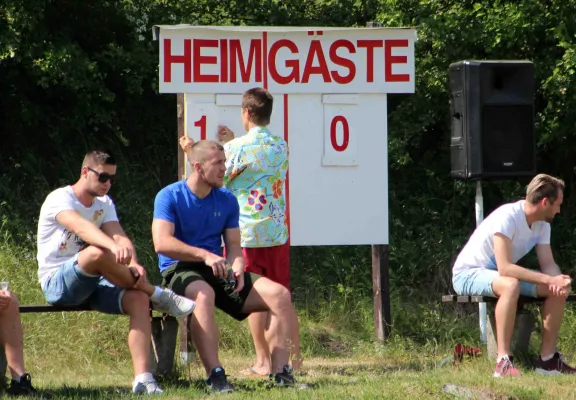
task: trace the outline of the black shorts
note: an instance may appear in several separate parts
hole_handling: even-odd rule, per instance
[[[254,283],[260,276],[253,273],[245,272],[244,277],[244,288],[237,294],[232,294],[226,291],[224,285],[218,278],[214,276],[212,268],[201,262],[178,262],[170,266],[162,273],[163,279],[162,286],[169,288],[179,295],[184,296],[186,287],[193,282],[200,280],[207,282],[215,292],[215,306],[232,317],[240,321],[244,320],[249,314],[242,313],[242,309]]]

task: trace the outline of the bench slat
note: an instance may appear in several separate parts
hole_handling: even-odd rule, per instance
[[[85,305],[77,306],[66,306],[44,305],[32,305],[28,306],[19,306],[20,313],[33,313],[56,312],[63,312],[84,311],[92,311],[92,309]]]
[[[468,296],[446,295],[442,295],[442,302],[472,303],[478,303],[482,302],[491,303],[495,303],[497,300],[497,298],[486,296]],[[543,303],[545,299],[543,298],[536,298],[520,296],[519,302],[526,304],[531,303]],[[576,302],[576,294],[568,295],[567,302]]]

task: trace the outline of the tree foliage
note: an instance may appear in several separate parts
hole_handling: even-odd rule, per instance
[[[380,21],[385,26],[415,26],[419,32],[416,50],[416,94],[391,96],[389,131],[390,243],[393,287],[403,291],[419,291],[425,286],[437,292],[449,290],[450,267],[454,257],[474,227],[474,184],[453,181],[449,176],[449,146],[450,126],[447,70],[450,63],[465,59],[531,59],[536,65],[536,124],[539,171],[562,176],[569,185],[563,214],[555,224],[553,242],[564,267],[572,268],[575,198],[571,193],[575,165],[576,83],[574,76],[576,60],[576,2],[564,0],[483,1],[417,0],[244,0],[215,1],[133,0],[90,2],[23,0],[4,0],[0,5],[0,185],[1,232],[22,247],[32,249],[39,208],[48,190],[76,180],[83,151],[96,144],[105,144],[119,154],[121,179],[113,191],[123,223],[148,255],[147,267],[155,269],[149,231],[153,196],[164,185],[176,179],[176,115],[175,96],[158,94],[158,44],[152,41],[151,28],[156,24],[319,26],[364,26],[369,21]],[[315,280],[320,285],[339,285],[369,294],[371,290],[369,248],[345,247],[341,248],[294,248],[293,253],[295,282],[302,285]],[[521,197],[525,180],[484,183],[486,213],[502,202]]]

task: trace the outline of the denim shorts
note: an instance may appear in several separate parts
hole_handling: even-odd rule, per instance
[[[492,286],[493,281],[500,275],[497,270],[482,268],[473,268],[471,269],[463,270],[454,275],[452,279],[454,289],[458,295],[465,296],[482,296],[497,297],[494,293]],[[520,294],[523,296],[537,298],[537,284],[526,282],[520,282]]]
[[[78,253],[74,258],[62,264],[58,270],[48,279],[42,288],[47,302],[53,305],[71,306],[84,305],[88,305],[91,309],[108,314],[123,314],[122,301],[125,289],[115,286],[102,277],[88,274],[78,266]]]

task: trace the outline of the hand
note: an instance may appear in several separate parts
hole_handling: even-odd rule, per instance
[[[195,142],[190,138],[186,135],[184,136],[183,136],[179,139],[179,143],[184,152],[186,152],[193,146]]]
[[[131,272],[136,279],[134,286],[135,289],[141,289],[142,287],[146,282],[146,271],[144,267],[138,264],[133,264],[128,267]]]
[[[218,125],[218,137],[220,141],[226,143],[234,139],[235,135],[234,134],[228,127],[222,125]]]
[[[0,311],[7,309],[11,302],[11,295],[9,291],[0,291]]]
[[[211,254],[206,257],[205,262],[206,265],[212,268],[214,276],[222,278],[228,278],[228,263],[226,259],[222,257],[215,254]]]
[[[570,293],[571,289],[571,278],[567,275],[557,275],[552,278],[549,285],[549,288],[552,293],[557,296],[562,296],[562,297],[566,296]]]
[[[129,265],[131,261],[132,257],[131,251],[129,247],[122,245],[115,244],[115,245],[110,248],[110,251],[114,254],[116,263],[124,265]]]
[[[236,280],[236,287],[233,293],[238,293],[243,289],[244,285],[244,270],[233,266],[233,275]]]

